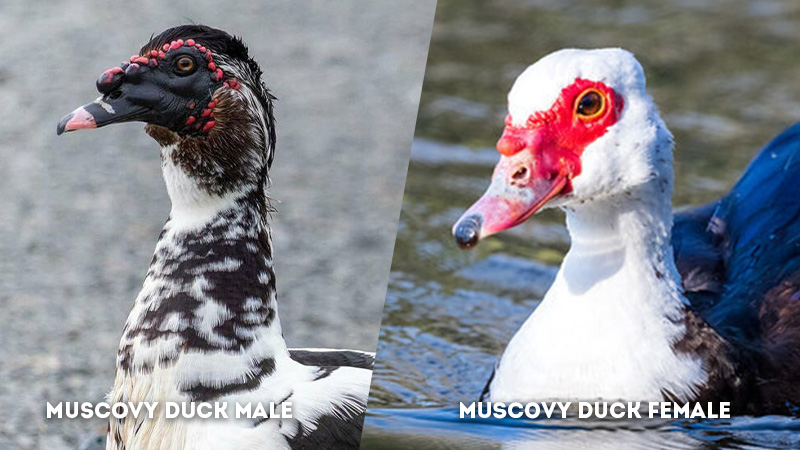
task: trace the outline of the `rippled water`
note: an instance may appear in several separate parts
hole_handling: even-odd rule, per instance
[[[573,418],[533,420],[510,419],[496,420],[477,419],[457,420],[458,411],[454,409],[431,409],[381,409],[372,411],[361,448],[386,450],[414,448],[418,450],[452,448],[488,449],[501,448],[505,449],[616,450],[674,449],[679,450],[741,449],[800,449],[800,421],[780,416],[752,417],[700,421],[655,419],[631,420],[578,420]]]
[[[449,227],[486,188],[497,155],[492,148],[502,129],[506,94],[517,74],[538,58],[559,48],[621,46],[634,52],[645,67],[649,89],[676,138],[676,207],[702,204],[726,193],[761,146],[800,117],[800,4],[790,1],[683,0],[670,2],[636,1],[508,0],[502,2],[439,0],[384,315],[363,448],[686,448],[800,448],[798,420],[783,417],[737,418],[729,421],[589,422],[576,420],[471,422],[454,421],[458,401],[476,401],[498,354],[547,289],[569,243],[560,212],[546,211],[523,225],[486,240],[470,253],[456,249]]]

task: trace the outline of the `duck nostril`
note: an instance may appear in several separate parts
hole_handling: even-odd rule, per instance
[[[122,91],[118,89],[116,90],[115,90],[109,94],[108,93],[108,98],[112,100],[115,100],[121,97],[122,95]]]
[[[527,177],[528,171],[527,167],[524,167],[524,166],[517,169],[512,176],[513,181],[522,181]]]

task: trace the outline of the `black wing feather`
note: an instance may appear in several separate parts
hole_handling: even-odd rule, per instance
[[[309,366],[330,367],[352,367],[373,370],[375,355],[372,353],[350,350],[339,350],[323,351],[300,349],[289,349],[290,357],[301,364]]]

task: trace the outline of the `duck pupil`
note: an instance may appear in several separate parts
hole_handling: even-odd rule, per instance
[[[187,71],[191,69],[193,65],[193,61],[189,58],[181,58],[178,62],[178,68],[183,71]]]
[[[598,113],[602,106],[602,99],[598,93],[594,92],[589,92],[581,98],[579,102],[578,109],[578,113],[585,116],[591,116]]]

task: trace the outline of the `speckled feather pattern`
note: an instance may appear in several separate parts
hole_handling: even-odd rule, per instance
[[[148,124],[146,131],[161,145],[162,170],[173,208],[160,236],[141,291],[126,322],[117,357],[117,371],[110,401],[199,401],[292,403],[293,419],[237,419],[202,421],[158,418],[111,420],[107,443],[108,450],[165,449],[311,448],[316,446],[356,448],[360,435],[374,356],[357,351],[327,351],[295,361],[284,343],[279,319],[270,230],[267,221],[271,209],[267,198],[268,172],[274,155],[275,139],[272,96],[260,80],[261,71],[248,56],[241,41],[207,32],[199,33],[233,41],[223,44],[198,40],[216,51],[213,59],[226,75],[240,81],[232,86],[227,83],[214,92],[216,124],[206,136],[182,135],[163,127]],[[153,39],[152,46],[182,36],[170,30]]]

